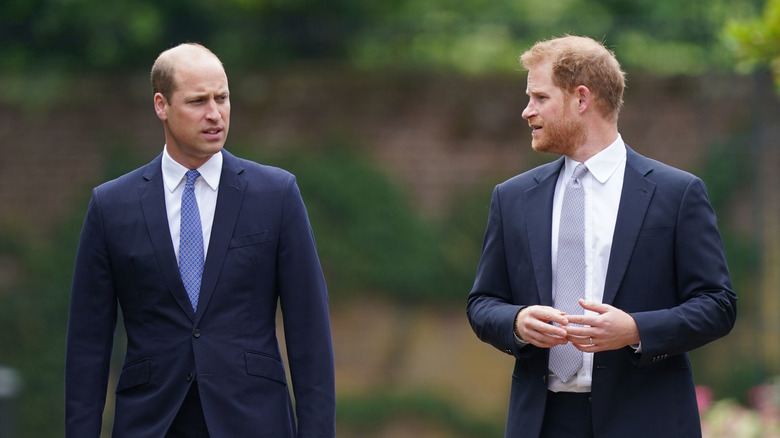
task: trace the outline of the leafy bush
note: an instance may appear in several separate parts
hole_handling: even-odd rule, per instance
[[[401,190],[357,152],[344,146],[338,145],[324,149],[277,157],[258,158],[257,161],[273,164],[295,173],[306,204],[317,242],[319,253],[330,289],[337,292],[334,297],[353,295],[366,292],[384,294],[393,299],[423,301],[458,300],[463,301],[473,279],[484,223],[478,225],[480,235],[473,235],[471,227],[459,227],[457,221],[451,226],[444,227],[424,221],[414,210]],[[464,259],[473,261],[464,274]],[[458,221],[469,216],[459,214]]]

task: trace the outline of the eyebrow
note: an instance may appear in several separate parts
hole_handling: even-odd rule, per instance
[[[213,93],[209,91],[203,92],[193,92],[189,94],[186,94],[183,96],[185,100],[189,100],[207,97],[212,95],[217,96],[229,95],[229,89],[222,89],[214,92]]]

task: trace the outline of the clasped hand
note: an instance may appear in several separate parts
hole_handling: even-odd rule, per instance
[[[576,348],[584,352],[595,352],[619,349],[629,345],[639,344],[640,340],[635,321],[629,314],[611,305],[579,299],[579,303],[584,309],[597,313],[581,315],[568,315],[552,307],[538,305],[526,307],[519,312],[515,322],[517,332],[524,341],[542,348],[547,348],[571,342]]]

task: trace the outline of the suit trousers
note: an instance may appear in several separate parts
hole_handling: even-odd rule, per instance
[[[594,438],[591,402],[591,393],[556,392],[548,391],[542,430],[540,438]]]
[[[199,394],[197,381],[194,381],[191,386],[178,412],[164,438],[209,438],[209,433],[207,428]]]

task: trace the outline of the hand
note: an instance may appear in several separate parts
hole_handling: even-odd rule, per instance
[[[620,349],[626,346],[639,344],[640,340],[639,333],[634,319],[627,313],[611,305],[579,299],[579,303],[584,309],[599,313],[595,315],[565,315],[570,324],[576,324],[581,326],[570,325],[563,328],[567,333],[566,337],[575,347],[584,352],[595,352]]]
[[[569,323],[567,317],[560,311],[551,307],[534,305],[522,309],[518,314],[515,321],[515,327],[517,332],[524,341],[542,348],[549,348],[556,345],[562,345],[569,342],[566,337],[568,333],[561,327]],[[552,325],[551,322],[561,325],[561,326]]]

